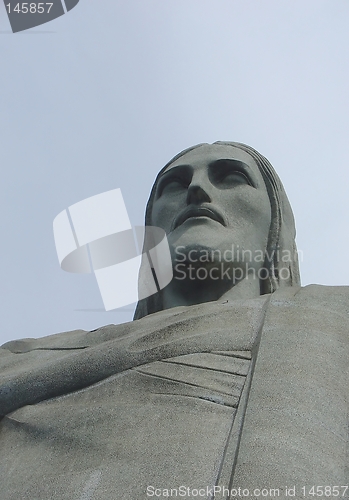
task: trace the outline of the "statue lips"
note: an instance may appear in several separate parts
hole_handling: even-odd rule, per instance
[[[207,217],[218,222],[224,226],[226,225],[222,216],[217,211],[207,207],[203,206],[199,206],[193,207],[189,207],[176,218],[174,224],[174,229],[175,229],[186,221],[187,219],[192,218],[203,217]]]

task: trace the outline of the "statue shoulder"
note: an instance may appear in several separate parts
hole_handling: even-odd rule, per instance
[[[281,319],[283,316],[290,326],[301,324],[310,327],[310,323],[320,329],[326,328],[330,331],[349,331],[349,286],[332,286],[316,285],[312,284],[304,287],[293,287],[286,289],[275,291],[271,298],[269,311],[271,312],[275,321],[275,314]]]
[[[313,284],[301,288],[298,294],[298,298],[306,304],[323,307],[326,309],[333,309],[334,311],[343,312],[346,310],[349,315],[349,286],[329,286]]]

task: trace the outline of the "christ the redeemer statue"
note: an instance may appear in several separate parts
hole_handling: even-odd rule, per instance
[[[319,485],[327,497],[345,497],[348,480],[348,441],[349,287],[300,286],[293,214],[279,178],[268,161],[251,147],[236,143],[219,142],[194,146],[177,155],[161,170],[153,186],[146,212],[146,224],[165,229],[171,253],[174,277],[166,288],[138,303],[133,323],[106,326],[90,332],[80,330],[40,338],[9,342],[0,348],[0,469],[1,481],[0,498],[4,500],[41,500],[135,500],[172,497],[191,498],[290,497],[313,499]]]

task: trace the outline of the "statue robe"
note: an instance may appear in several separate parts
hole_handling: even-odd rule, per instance
[[[227,490],[248,489],[252,498],[255,488],[278,488],[280,497],[285,497],[285,487],[296,487],[296,498],[314,498],[308,492],[312,485],[347,485],[348,480],[349,287],[325,287],[312,285],[304,288],[293,287],[251,300],[220,303],[216,302],[166,310],[127,324],[110,325],[91,332],[73,331],[43,338],[9,342],[0,349],[1,380],[0,385],[0,455],[1,499],[70,500],[135,500],[173,496],[209,498],[229,498]]]

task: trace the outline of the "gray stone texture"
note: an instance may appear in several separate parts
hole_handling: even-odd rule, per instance
[[[194,498],[193,488],[202,488],[199,498],[230,498],[217,489],[250,490],[230,497],[243,498],[344,498],[342,486],[348,484],[349,287],[326,287],[315,285],[300,288],[293,213],[279,178],[268,161],[252,148],[235,142],[195,146],[179,154],[163,168],[155,182],[146,210],[146,226],[157,225],[166,232],[175,275],[169,286],[138,302],[134,322],[103,327],[91,332],[79,330],[46,337],[9,342],[0,348],[0,454],[1,500],[146,500],[148,486],[159,489],[154,498],[176,497],[169,491],[184,486],[192,489],[183,498]],[[226,252],[234,243],[233,259],[223,261],[223,271],[244,270],[239,278],[192,279],[187,273],[182,281],[175,266],[178,244],[188,272],[191,254],[205,249]],[[215,253],[208,262],[194,262],[193,270],[202,265],[207,272],[222,264]],[[236,247],[261,252],[262,259],[240,257]],[[330,486],[322,496],[316,486]],[[295,489],[294,496],[287,495],[286,487]],[[145,285],[141,267],[140,288]],[[265,494],[254,494],[256,487]]]
[[[146,487],[173,488],[185,485],[195,488],[215,485],[254,488],[270,487],[284,489],[285,485],[344,484],[347,480],[348,450],[348,304],[349,288],[309,286],[304,288],[295,287],[256,299],[223,303],[209,303],[163,311],[125,325],[108,326],[93,332],[76,331],[35,340],[15,341],[4,345],[0,351],[4,377],[1,384],[1,409],[13,401],[16,408],[5,416],[0,423],[2,496],[4,500],[23,498],[52,499],[108,498],[137,499],[147,498]],[[111,371],[94,383],[67,392],[66,379],[73,381],[77,365],[85,370],[108,365]],[[41,401],[33,404],[28,400],[38,389]],[[238,445],[241,424],[244,420],[239,452]]]

